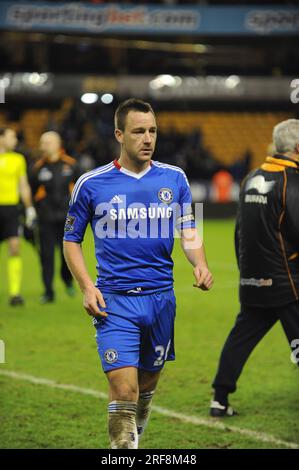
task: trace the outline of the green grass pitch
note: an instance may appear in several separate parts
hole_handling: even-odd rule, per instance
[[[22,252],[24,263],[23,293],[26,300],[26,307],[12,308],[7,305],[6,260],[6,245],[1,245],[0,257],[0,337],[6,344],[6,364],[0,364],[0,448],[108,448],[106,400],[66,390],[57,389],[1,375],[1,371],[14,371],[100,391],[107,392],[106,378],[102,372],[95,345],[94,331],[90,319],[82,308],[82,298],[78,289],[75,299],[68,298],[58,275],[59,263],[57,258],[55,279],[57,303],[41,307],[38,302],[42,290],[37,256],[31,246],[23,241]],[[238,312],[238,274],[235,261],[233,243],[234,223],[230,221],[206,221],[204,227],[204,239],[210,267],[215,277],[214,288],[209,292],[203,292],[192,287],[193,281],[192,268],[184,257],[177,242],[174,250],[175,270],[175,287],[177,299],[176,338],[176,361],[166,364],[155,398],[154,405],[187,415],[211,421],[208,414],[212,380],[221,348]],[[225,421],[227,425],[273,436],[278,439],[299,444],[299,376],[297,368],[290,360],[290,351],[281,327],[278,323],[250,357],[239,382],[239,389],[230,399],[241,415]],[[150,423],[141,442],[142,448],[275,448],[284,446],[278,442],[264,442],[257,434],[251,437],[246,434],[185,422],[153,411]],[[87,233],[84,248],[91,275],[96,276],[91,233]]]

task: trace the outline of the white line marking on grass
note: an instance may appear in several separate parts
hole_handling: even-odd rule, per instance
[[[152,410],[166,417],[176,419],[182,422],[205,427],[222,431],[231,432],[245,436],[253,440],[285,447],[293,449],[299,449],[299,444],[282,440],[275,437],[269,434],[238,427],[217,421],[213,418],[207,419],[187,415],[158,406],[153,406]],[[42,385],[55,389],[77,392],[83,395],[87,395],[102,399],[108,399],[108,395],[103,392],[70,384],[62,384],[50,379],[42,378],[23,373],[0,369],[0,375],[12,378],[18,380],[23,380],[33,384]]]
[[[51,388],[60,389],[68,391],[72,391],[86,395],[88,395],[103,399],[107,399],[108,395],[106,393],[98,391],[92,389],[84,388],[75,385],[69,384],[62,384],[53,380],[34,376],[28,374],[5,370],[0,370],[0,375],[6,376],[14,379],[27,381],[33,384],[44,385]]]

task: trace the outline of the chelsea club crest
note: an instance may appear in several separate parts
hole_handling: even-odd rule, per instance
[[[158,193],[158,196],[161,201],[167,204],[169,204],[172,202],[173,198],[173,193],[171,189],[169,188],[161,188]]]
[[[114,349],[107,349],[104,354],[105,361],[109,364],[112,364],[116,362],[118,358],[118,352]]]

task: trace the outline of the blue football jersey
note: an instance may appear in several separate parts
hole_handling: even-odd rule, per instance
[[[155,161],[143,172],[136,174],[122,167],[115,161],[84,174],[77,181],[72,193],[69,210],[66,221],[64,240],[81,243],[87,226],[90,222],[93,233],[97,266],[97,287],[107,293],[119,292],[137,294],[141,294],[170,289],[173,285],[173,262],[171,257],[176,229],[196,227],[191,206],[192,198],[190,188],[185,174],[181,168]]]

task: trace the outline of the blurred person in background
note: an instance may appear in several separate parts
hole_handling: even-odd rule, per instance
[[[24,298],[20,295],[22,275],[22,260],[20,255],[19,218],[19,213],[18,206],[21,199],[25,207],[26,215],[25,223],[27,227],[32,227],[37,214],[32,204],[31,192],[27,177],[26,168],[26,162],[23,155],[14,151],[17,145],[17,138],[15,130],[8,128],[2,128],[0,131],[0,243],[7,239],[9,252],[8,263],[8,286],[11,306],[24,305]]]
[[[221,354],[218,370],[213,383],[215,394],[209,410],[212,417],[232,416],[236,413],[228,403],[228,395],[236,390],[237,381],[250,354],[265,335],[279,319],[292,349],[294,340],[298,341],[299,335],[299,219],[298,211],[299,193],[299,120],[290,119],[275,126],[273,133],[274,155],[267,157],[265,162],[261,167],[250,172],[245,179],[241,188],[236,227],[236,252],[240,274],[240,298],[241,308],[235,324],[226,341]]]
[[[30,178],[30,182],[38,217],[38,228],[39,248],[42,273],[42,278],[44,286],[44,292],[41,297],[41,303],[44,304],[55,301],[55,296],[53,286],[54,270],[55,248],[58,244],[61,254],[61,277],[66,287],[66,293],[72,297],[75,293],[72,276],[67,266],[63,255],[62,244],[65,219],[68,208],[68,204],[77,174],[76,165],[76,160],[65,154],[62,145],[61,137],[57,132],[49,131],[41,135],[39,149],[40,147],[41,157],[33,166]]]

